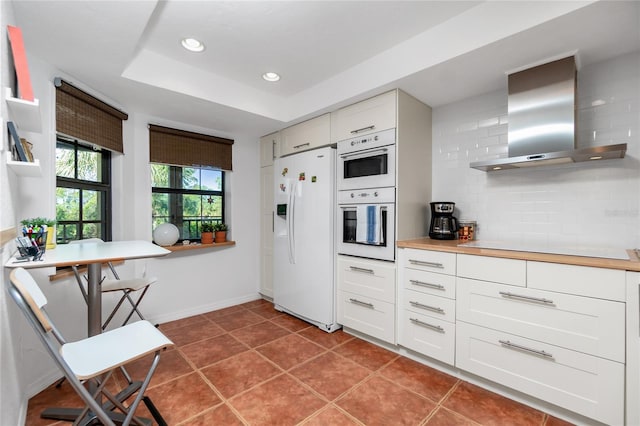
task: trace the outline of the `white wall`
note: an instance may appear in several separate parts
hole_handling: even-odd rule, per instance
[[[628,248],[640,247],[640,73],[640,54],[635,53],[585,67],[578,72],[577,147],[628,143],[625,159],[503,171],[488,173],[469,168],[470,162],[507,156],[507,94],[505,89],[433,109],[433,201],[456,201],[456,216],[461,219],[476,220],[478,224],[478,238],[488,240],[511,240],[566,245],[586,245]],[[605,105],[591,105],[595,100],[605,100]]]
[[[3,157],[0,163],[0,230],[16,226],[21,218],[32,216],[55,216],[55,89],[52,82],[54,77],[60,76],[92,94],[128,112],[130,117],[124,124],[124,155],[113,154],[113,240],[140,239],[151,240],[151,198],[147,123],[153,123],[235,139],[233,150],[233,171],[227,174],[226,218],[230,226],[229,238],[236,241],[236,246],[174,253],[160,259],[132,261],[119,267],[121,277],[146,272],[159,278],[146,295],[141,308],[149,321],[161,323],[259,298],[259,140],[248,136],[224,134],[214,129],[195,128],[182,123],[168,122],[131,110],[102,94],[94,91],[35,58],[28,57],[35,95],[40,100],[43,129],[41,134],[23,133],[34,145],[34,154],[42,164],[43,178],[16,178],[7,168]],[[60,375],[33,332],[4,289],[9,280],[7,270],[0,277],[3,290],[0,294],[0,384],[0,425],[17,425],[23,423],[28,399],[50,384]],[[47,273],[54,271],[51,267],[43,270],[31,270],[48,299],[48,312],[66,337],[71,340],[86,336],[86,308],[75,280],[67,279],[50,282]],[[7,61],[5,1],[2,5],[2,84],[6,87]],[[117,300],[114,294],[103,297],[103,315],[109,312]],[[15,245],[9,244],[1,249],[3,265],[15,249]],[[2,102],[2,118],[7,119],[6,104]]]

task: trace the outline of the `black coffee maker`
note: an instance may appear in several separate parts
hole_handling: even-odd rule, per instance
[[[453,202],[430,202],[431,212],[431,221],[429,231],[429,237],[434,239],[447,240],[452,240],[456,238],[456,234],[458,230],[458,220],[453,216],[455,203]]]

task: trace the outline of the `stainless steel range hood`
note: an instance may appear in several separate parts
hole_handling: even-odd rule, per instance
[[[497,159],[470,163],[470,167],[485,171],[491,171],[598,160],[604,159],[623,158],[625,154],[627,145],[622,144],[575,149],[575,138],[576,65],[574,56],[561,59],[508,75],[508,157]]]

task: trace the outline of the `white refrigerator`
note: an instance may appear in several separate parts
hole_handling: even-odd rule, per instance
[[[315,325],[328,333],[341,328],[337,323],[335,269],[335,202],[336,198],[335,177],[336,152],[334,148],[327,147],[300,153],[277,159],[274,163],[274,173],[275,191],[273,290],[275,309],[294,315]]]

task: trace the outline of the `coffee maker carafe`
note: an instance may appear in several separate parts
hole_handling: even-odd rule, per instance
[[[430,202],[431,212],[431,221],[429,231],[429,237],[434,239],[447,240],[452,240],[456,238],[456,234],[458,230],[458,220],[453,216],[455,203],[453,202]]]

